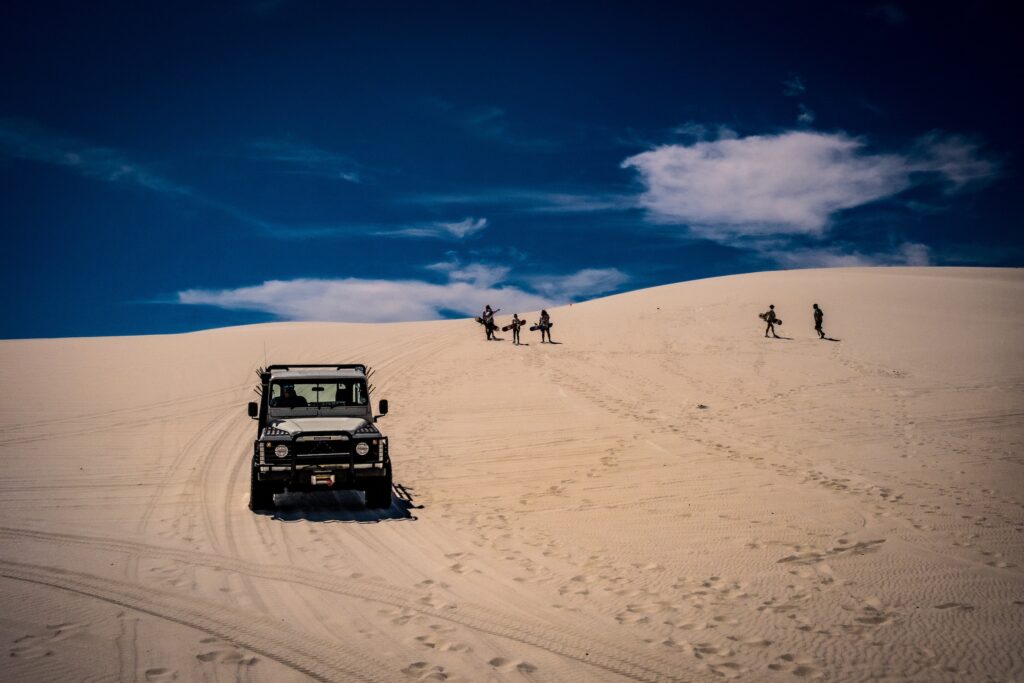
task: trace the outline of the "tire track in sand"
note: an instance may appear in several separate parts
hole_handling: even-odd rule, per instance
[[[262,616],[233,609],[204,600],[141,585],[47,566],[0,560],[0,576],[15,580],[47,586],[83,595],[202,631],[219,638],[235,643],[319,681],[353,680],[366,681],[380,680],[389,669],[382,663],[374,661],[366,652],[353,649],[340,642],[327,641],[307,633],[296,633],[293,628],[283,629],[280,624]]]
[[[351,577],[345,578],[296,566],[264,565],[202,552],[178,550],[123,540],[63,533],[53,533],[0,527],[0,538],[25,539],[57,544],[65,543],[95,548],[102,551],[141,555],[232,572],[252,578],[279,581],[411,611],[462,626],[478,632],[518,642],[622,676],[640,681],[679,681],[679,665],[662,660],[652,653],[630,651],[604,641],[601,636],[575,628],[542,623],[524,616],[503,614],[463,602],[453,608],[435,607],[424,602],[420,594],[384,584]],[[239,644],[256,651],[260,648],[247,641],[237,640]],[[144,596],[149,586],[133,586]]]

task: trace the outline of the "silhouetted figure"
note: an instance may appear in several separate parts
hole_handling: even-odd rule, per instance
[[[494,321],[494,314],[501,309],[492,310],[490,305],[486,305],[481,317],[485,329],[487,341],[496,339],[495,335],[496,325]]]
[[[293,387],[284,387],[281,396],[277,399],[276,406],[279,407],[289,408],[308,407],[308,401],[303,397],[298,395]]]
[[[766,321],[767,325],[765,333],[765,337],[768,337],[769,331],[774,338],[778,338],[773,327],[778,320],[774,309],[774,305],[770,305],[769,311],[764,314],[764,320]]]
[[[513,342],[516,346],[520,344],[520,329],[524,322],[518,318],[517,313],[514,313],[511,325],[511,329],[513,334]]]
[[[819,339],[825,339],[826,335],[823,331],[823,319],[824,315],[822,310],[816,302],[813,306],[813,313],[815,325],[815,329],[819,335]]]
[[[552,343],[550,331],[551,326],[550,317],[546,310],[542,310],[541,313],[538,325],[542,335],[541,343],[544,343],[545,335],[547,336],[547,342]]]

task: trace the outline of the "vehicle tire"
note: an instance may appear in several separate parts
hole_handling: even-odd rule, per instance
[[[274,509],[274,489],[265,483],[259,481],[254,467],[251,472],[250,495],[249,508],[253,511],[265,511]]]
[[[384,477],[368,485],[365,491],[365,502],[367,508],[376,509],[385,509],[390,508],[392,500],[391,494],[392,484],[392,478],[390,472]]]

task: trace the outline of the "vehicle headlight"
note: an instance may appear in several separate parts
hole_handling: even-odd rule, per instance
[[[356,454],[360,456],[364,456],[368,454],[370,448],[368,444],[364,442],[360,442],[355,446],[355,450]]]
[[[286,457],[289,453],[289,449],[287,445],[278,445],[274,450],[275,455],[280,458]]]

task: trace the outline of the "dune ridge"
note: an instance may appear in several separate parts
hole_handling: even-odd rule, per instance
[[[539,680],[1016,680],[1024,676],[1024,271],[1018,269],[886,268],[789,271],[725,277],[640,290],[552,310],[554,345],[539,344],[539,333],[523,333],[524,346],[489,342],[473,320],[389,324],[277,323],[164,336],[0,341],[0,597],[6,680]],[[244,410],[264,362],[365,362],[375,368],[376,398],[388,398],[393,411],[379,423],[392,440],[396,490],[390,510],[366,510],[358,494],[283,495],[273,517],[248,511],[248,460],[255,429]],[[781,340],[765,339],[757,314],[773,303],[783,320]],[[810,304],[821,304],[830,341],[817,340]]]

